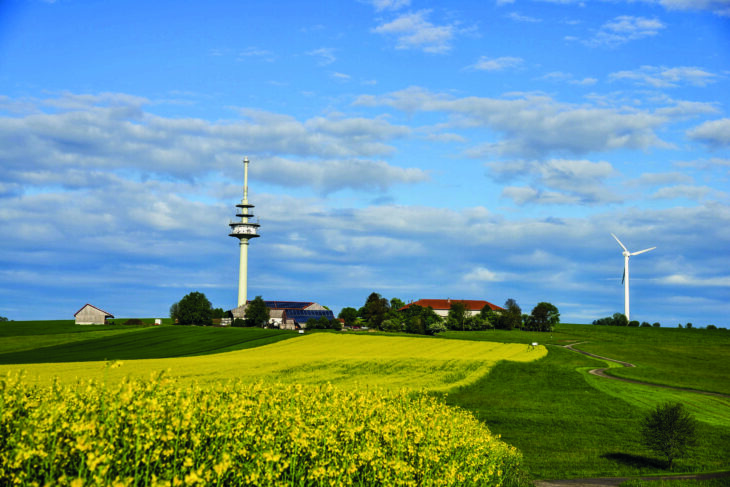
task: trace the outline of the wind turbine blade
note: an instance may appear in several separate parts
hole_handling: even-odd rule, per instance
[[[656,247],[653,247],[646,249],[629,254],[633,256],[636,255],[640,254],[656,249]]]
[[[624,250],[624,251],[628,252],[627,248],[625,247],[615,234],[611,233],[611,234],[613,237],[619,244]]]
[[[623,271],[621,284],[623,285],[625,280],[626,271],[624,267],[624,271]]]

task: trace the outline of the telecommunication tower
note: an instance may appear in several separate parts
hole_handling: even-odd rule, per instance
[[[258,232],[259,223],[252,223],[248,220],[254,216],[251,210],[255,206],[248,203],[248,167],[249,161],[248,157],[244,157],[243,161],[244,165],[244,177],[243,198],[240,204],[235,205],[239,210],[235,217],[240,217],[240,221],[228,223],[232,230],[229,236],[234,237],[239,239],[240,258],[238,300],[238,307],[247,304],[247,272],[248,250],[249,240],[260,236]]]

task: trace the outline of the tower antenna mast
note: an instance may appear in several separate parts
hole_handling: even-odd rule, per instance
[[[258,231],[259,223],[250,223],[249,219],[254,216],[251,210],[255,207],[248,203],[248,167],[249,161],[248,157],[244,157],[243,161],[244,165],[244,177],[243,198],[240,204],[235,205],[239,209],[236,216],[240,217],[240,221],[228,223],[232,230],[229,236],[234,237],[239,239],[240,264],[239,271],[238,308],[247,304],[247,279],[248,247],[250,239],[259,237]]]

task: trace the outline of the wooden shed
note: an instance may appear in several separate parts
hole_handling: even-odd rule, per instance
[[[79,325],[104,324],[108,324],[107,319],[115,317],[113,315],[88,303],[74,314],[75,318],[75,323]]]

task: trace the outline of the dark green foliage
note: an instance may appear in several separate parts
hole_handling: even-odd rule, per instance
[[[675,459],[684,457],[690,447],[697,443],[697,424],[694,418],[684,407],[681,403],[666,403],[658,406],[646,415],[641,424],[641,434],[644,445],[666,458],[668,469],[673,469]]]
[[[629,327],[639,327],[640,325],[639,321],[635,320],[631,320],[628,324]]]
[[[692,329],[693,328],[693,324],[690,322],[686,324],[686,328],[688,329]]]
[[[390,303],[390,307],[393,311],[397,311],[404,307],[407,304],[400,299],[396,297],[393,298],[391,298]]]
[[[356,325],[358,316],[358,312],[355,308],[349,307],[344,307],[340,312],[337,317],[344,320],[344,325],[348,327],[352,327]]]
[[[136,318],[132,318],[125,321],[123,324],[126,325],[141,326],[146,324],[140,319]]]
[[[214,319],[220,319],[226,317],[227,312],[225,311],[221,308],[214,308],[211,315],[213,320]]]
[[[539,302],[533,309],[527,320],[526,327],[528,330],[535,331],[552,331],[555,325],[557,325],[560,321],[560,315],[557,307],[550,303],[546,302]]]
[[[380,330],[390,310],[390,302],[377,293],[373,292],[367,299],[362,311],[362,316],[366,322],[367,326]]]
[[[248,303],[245,310],[245,318],[246,326],[251,327],[264,327],[268,324],[270,317],[270,312],[261,296],[256,296],[253,300]]]
[[[658,322],[656,322],[652,324],[652,327],[659,328],[661,327],[661,324]]]
[[[6,317],[0,316],[0,322],[7,322],[8,320],[8,318]]]
[[[468,315],[468,311],[465,304],[460,301],[453,301],[448,312],[448,315],[446,323],[447,328],[454,330],[459,330],[464,331]]]
[[[246,321],[242,318],[235,318],[232,323],[232,326],[235,327],[245,327],[246,325]]]
[[[522,314],[521,309],[514,299],[511,298],[506,300],[504,306],[505,310],[498,315],[495,325],[495,327],[499,329],[510,330],[521,327],[522,321]]]
[[[412,305],[399,313],[400,317],[404,324],[404,331],[415,334],[434,334],[433,328],[436,324],[440,324],[442,320],[431,307],[424,307],[417,305]]]
[[[320,316],[322,317],[316,318],[312,317],[307,320],[306,325],[307,330],[325,329],[338,330],[338,331],[342,329],[342,323],[336,320],[331,320],[324,316]]]
[[[642,322],[640,326],[643,327],[651,327],[651,323],[650,325],[649,323],[645,321],[643,322]]]
[[[173,304],[170,309],[171,317],[178,325],[210,325],[212,318],[212,306],[210,302],[204,294],[196,291],[188,294],[177,303]]]
[[[707,330],[717,330],[717,327],[715,325],[711,324],[706,327]]]
[[[479,315],[483,323],[484,329],[491,329],[495,327],[496,322],[498,318],[498,314],[489,307],[489,305],[485,305],[481,310]]]
[[[592,325],[613,326],[628,326],[629,324],[628,320],[624,314],[620,313],[616,313],[611,317],[607,317],[596,320],[593,321]],[[638,321],[637,324],[638,327]]]

